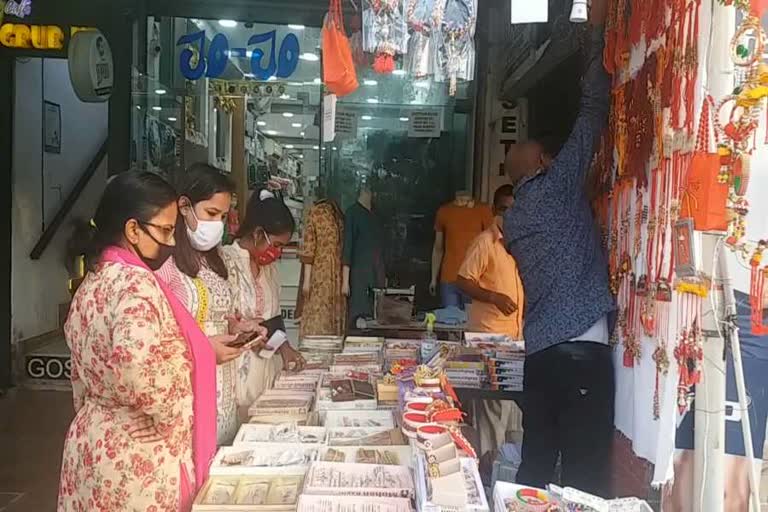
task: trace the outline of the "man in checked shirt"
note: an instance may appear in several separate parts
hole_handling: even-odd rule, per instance
[[[615,304],[610,292],[607,264],[584,184],[608,114],[610,80],[602,64],[603,30],[607,7],[606,0],[592,0],[586,66],[583,78],[580,110],[570,135],[562,146],[545,136],[510,147],[504,166],[515,187],[515,204],[504,214],[504,244],[517,263],[526,295],[524,335],[526,346],[523,419],[524,438],[518,482],[542,488],[552,481],[557,460],[562,459],[562,484],[610,498],[609,472],[614,425],[614,370],[609,338]]]

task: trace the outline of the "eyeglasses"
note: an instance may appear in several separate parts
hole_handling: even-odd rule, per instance
[[[175,226],[167,225],[160,225],[149,222],[138,221],[141,226],[143,226],[150,236],[154,239],[153,235],[145,227],[151,227],[159,231],[161,240],[155,240],[156,242],[161,243],[171,243],[175,241]]]

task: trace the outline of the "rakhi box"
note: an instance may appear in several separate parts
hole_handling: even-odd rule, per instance
[[[233,442],[233,446],[251,445],[255,443],[290,443],[313,444],[325,444],[327,437],[327,431],[325,427],[315,427],[299,426],[294,422],[271,425],[269,424],[254,424],[246,423],[241,426]]]
[[[316,462],[311,465],[306,475],[303,494],[350,496],[395,497],[410,498],[414,497],[414,482],[410,471],[407,467],[397,466],[321,462]]]
[[[398,465],[408,467],[413,467],[413,449],[409,446],[330,446],[322,449],[319,460],[325,462],[339,462],[363,464]]]
[[[348,427],[373,427],[394,428],[396,424],[392,410],[372,410],[368,411],[362,410],[334,410],[321,413],[321,420],[324,426],[329,428]]]
[[[211,476],[228,475],[295,474],[301,474],[305,471],[307,466],[319,456],[321,445],[308,445],[284,443],[262,443],[256,448],[244,446],[237,446],[221,447],[214,458],[210,470]]]
[[[367,497],[363,500],[355,496],[331,496],[309,495],[300,495],[297,512],[412,512],[411,501],[406,498],[397,498]]]
[[[192,508],[193,512],[286,512],[295,510],[303,480],[303,476],[280,476],[276,477],[260,476],[244,476],[242,477],[211,477],[203,486],[195,500]]]
[[[314,400],[315,393],[310,392],[301,392],[293,390],[278,390],[272,389],[264,392],[249,408],[249,416],[274,414],[275,415],[298,415],[310,413]]]

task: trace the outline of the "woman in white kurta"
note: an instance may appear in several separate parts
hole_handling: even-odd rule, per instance
[[[237,338],[230,332],[229,319],[234,314],[232,292],[228,280],[228,272],[219,252],[226,219],[230,209],[234,184],[217,169],[205,164],[194,164],[187,172],[178,188],[180,213],[176,231],[176,249],[174,255],[156,274],[165,281],[191,314],[208,337],[217,357],[217,445],[231,444],[240,425],[238,413],[238,405],[235,394],[238,359],[243,350],[227,346]]]
[[[245,219],[241,226],[238,238],[232,245],[223,247],[221,253],[226,264],[233,296],[233,307],[237,314],[242,329],[247,329],[250,322],[266,322],[270,331],[280,328],[285,331],[281,316],[279,296],[280,284],[276,262],[281,256],[282,248],[290,242],[295,226],[295,222],[288,208],[270,192],[264,190],[255,192],[247,204]],[[304,359],[286,342],[272,359],[263,359],[253,352],[244,352],[238,369],[237,398],[239,403],[247,405],[253,403],[266,389],[270,388],[281,369],[296,371],[303,369]]]

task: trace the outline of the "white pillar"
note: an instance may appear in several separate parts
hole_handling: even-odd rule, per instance
[[[720,335],[723,330],[716,322],[723,317],[724,293],[719,281],[712,292],[718,308],[716,312],[711,309],[713,301],[708,299],[704,304],[702,325],[704,337],[703,383],[697,387],[695,422],[695,461],[694,510],[704,512],[722,512],[724,505],[724,421],[725,381],[724,342]],[[705,65],[706,77],[701,81],[707,85],[707,92],[717,100],[733,92],[733,64],[730,57],[730,41],[735,31],[735,8],[722,6],[718,1],[704,1],[701,12],[711,13],[711,35],[707,22],[701,25],[699,50],[700,58],[707,58]],[[704,233],[702,237],[701,250],[701,271],[710,276],[716,273],[720,279],[728,279],[721,234]]]

